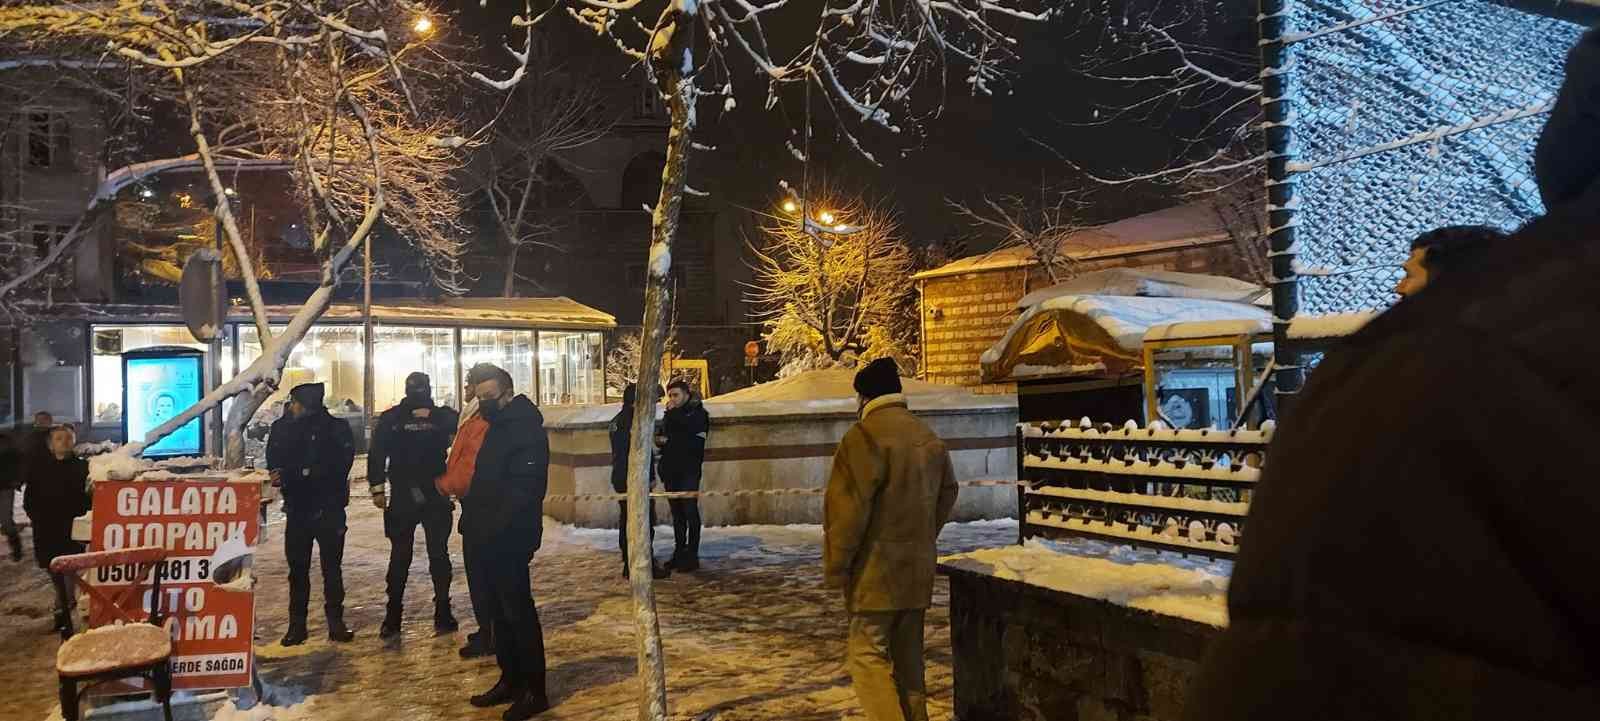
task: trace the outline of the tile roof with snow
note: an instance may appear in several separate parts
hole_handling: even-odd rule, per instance
[[[1193,245],[1206,245],[1227,240],[1227,234],[1215,212],[1204,203],[1173,207],[1074,232],[1063,239],[1062,246],[1073,259],[1084,260],[1118,256]],[[973,272],[1027,267],[1036,264],[1032,251],[1023,247],[1008,247],[954,261],[943,266],[913,275],[917,280]]]

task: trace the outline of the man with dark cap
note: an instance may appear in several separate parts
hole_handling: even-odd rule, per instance
[[[667,386],[667,408],[658,427],[656,442],[660,455],[659,470],[665,489],[670,492],[700,492],[706,445],[710,428],[710,416],[687,382],[679,379]],[[699,569],[699,549],[702,526],[698,498],[669,498],[674,530],[674,550],[666,565],[666,569],[691,572]]]
[[[399,404],[383,413],[375,425],[368,457],[367,477],[375,506],[384,510],[384,533],[391,543],[391,554],[387,577],[387,608],[379,635],[389,639],[400,634],[404,594],[414,550],[415,531],[419,524],[423,527],[434,594],[434,625],[437,632],[453,632],[459,627],[451,609],[449,592],[453,571],[448,551],[448,540],[453,524],[453,503],[436,489],[435,480],[445,472],[447,454],[459,420],[454,410],[434,405],[429,375],[416,371],[405,379],[405,395]]]
[[[1600,386],[1592,367],[1600,348],[1600,301],[1594,282],[1600,268],[1600,31],[1590,31],[1569,58],[1567,78],[1539,142],[1534,172],[1549,213],[1502,242],[1488,244],[1478,264],[1444,276],[1347,340],[1318,366],[1275,436],[1228,589],[1229,627],[1214,644],[1186,703],[1185,718],[1191,721],[1429,719],[1467,721],[1600,718],[1600,580],[1590,525],[1576,521],[1600,515],[1600,460],[1593,452],[1593,431],[1600,422]]]
[[[329,639],[336,642],[350,642],[355,636],[343,621],[344,590],[342,568],[346,528],[346,509],[349,499],[349,475],[355,456],[353,435],[348,423],[332,416],[324,405],[324,385],[316,382],[293,387],[285,415],[273,424],[265,453],[273,483],[281,486],[286,524],[284,535],[286,561],[289,569],[289,626],[281,644],[287,647],[306,641],[310,588],[309,575],[313,543],[317,546],[323,580],[325,614]]]
[[[611,480],[615,493],[627,494],[628,459],[631,437],[631,427],[636,408],[637,384],[629,383],[623,391],[622,407],[611,423],[609,430],[612,463],[611,470]],[[623,577],[628,578],[630,573],[628,549],[628,506],[626,501],[619,501],[619,545],[622,555]],[[670,577],[671,571],[656,564],[652,556],[652,575],[656,580]],[[650,530],[649,534],[652,541],[656,522],[654,501],[647,503]],[[646,486],[647,490],[654,485],[654,465],[647,462],[647,472],[651,476]],[[648,399],[644,408],[653,409],[655,404],[653,399]],[[657,387],[657,397],[661,390]]]
[[[886,358],[870,362],[853,379],[860,405],[859,421],[847,431],[836,451],[825,495],[823,569],[826,586],[842,590],[845,608],[850,614],[846,663],[857,695],[869,721],[927,721],[923,652],[924,615],[932,600],[937,537],[954,510],[959,490],[946,446],[925,423],[909,412],[895,362]]]
[[[522,721],[550,708],[545,685],[546,670],[542,630],[530,586],[530,564],[541,543],[543,503],[548,481],[549,444],[541,412],[525,395],[516,394],[510,374],[498,367],[482,363],[471,370],[468,377],[478,401],[478,413],[490,424],[478,453],[471,483],[463,499],[460,527],[474,580],[479,584],[501,676],[491,690],[471,698],[471,704],[480,708],[510,703],[502,718],[506,721]]]
[[[1405,274],[1394,289],[1397,294],[1406,297],[1419,293],[1437,278],[1476,265],[1489,244],[1504,239],[1506,234],[1493,227],[1471,225],[1442,227],[1422,234],[1412,241],[1410,255],[1402,267]]]

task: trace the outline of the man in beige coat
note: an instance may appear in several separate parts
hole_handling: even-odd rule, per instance
[[[927,721],[923,657],[924,614],[930,604],[935,571],[936,539],[955,506],[958,490],[947,448],[928,426],[908,411],[895,363],[882,358],[861,369],[853,383],[861,401],[860,421],[847,432],[836,451],[825,498],[824,577],[829,587],[842,589],[850,617],[847,663],[857,695],[870,721]]]

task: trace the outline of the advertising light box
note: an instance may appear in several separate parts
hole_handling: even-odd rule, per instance
[[[204,389],[203,355],[191,349],[183,348],[167,350],[145,350],[123,354],[124,396],[123,400],[125,437],[130,441],[139,440],[200,400]],[[197,417],[143,451],[145,457],[201,456],[204,450],[204,430],[203,417]]]

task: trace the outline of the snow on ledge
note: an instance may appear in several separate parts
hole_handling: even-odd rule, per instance
[[[1290,321],[1287,336],[1292,339],[1319,339],[1345,337],[1355,334],[1380,313],[1378,311],[1368,310],[1355,312],[1315,315],[1298,315]]]
[[[1135,549],[1094,540],[1049,541],[1032,538],[1026,545],[984,549],[939,559],[946,567],[1013,581],[1083,597],[1103,600],[1117,605],[1144,610],[1223,628],[1227,626],[1226,589],[1232,566],[1231,562],[1198,560],[1169,553]]]

